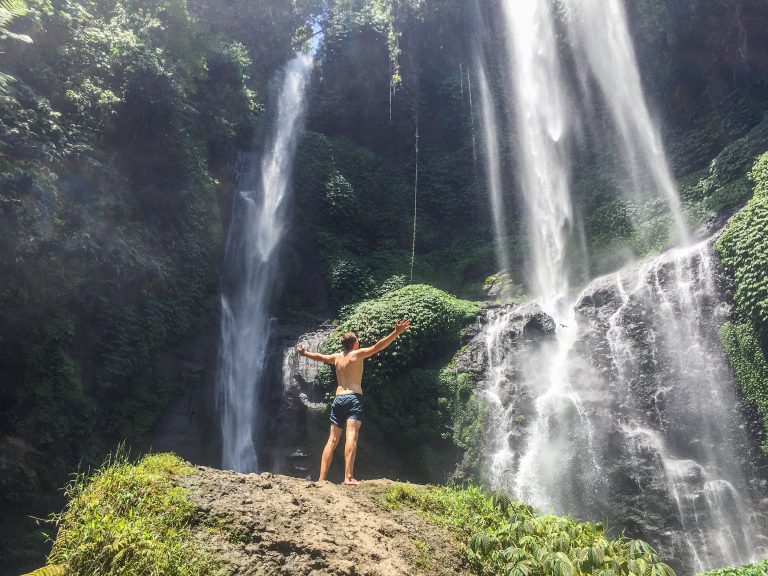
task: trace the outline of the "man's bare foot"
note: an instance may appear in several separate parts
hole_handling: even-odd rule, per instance
[[[348,478],[344,480],[343,484],[346,485],[358,485],[359,483],[359,481],[353,478]]]

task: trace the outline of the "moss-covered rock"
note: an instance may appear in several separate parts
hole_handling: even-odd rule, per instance
[[[768,324],[768,152],[759,158],[750,173],[750,177],[755,184],[754,195],[745,208],[735,215],[730,221],[726,230],[717,243],[716,247],[724,264],[736,281],[737,289],[734,297],[739,314],[743,319],[755,322],[758,332],[764,341]]]
[[[768,152],[758,159],[749,175],[754,184],[754,195],[745,207],[733,217],[715,246],[725,267],[736,283],[735,300],[738,316],[737,323],[727,323],[721,328],[720,336],[745,399],[757,407],[764,420],[768,423],[768,361],[765,356],[768,345]]]
[[[720,328],[720,338],[745,399],[750,403],[755,406],[764,420],[768,422],[768,361],[755,331],[753,324],[749,322],[741,323],[735,323],[728,322]],[[763,450],[768,455],[768,443],[763,445]]]
[[[55,518],[60,529],[49,559],[52,566],[65,566],[68,573],[76,576],[95,575],[134,576],[156,574],[171,576],[203,576],[214,573],[214,565],[205,553],[194,545],[190,537],[195,511],[185,489],[174,483],[173,477],[191,474],[192,468],[173,454],[148,455],[135,465],[122,456],[108,460],[90,479],[79,474],[65,490],[69,501],[65,512]]]
[[[393,330],[395,321],[405,318],[411,319],[411,327],[383,352],[371,358],[369,364],[376,373],[397,373],[434,354],[445,356],[447,350],[450,356],[459,343],[461,330],[474,320],[480,311],[480,304],[458,299],[439,289],[426,285],[410,285],[384,294],[381,298],[365,301],[353,307],[326,344],[328,352],[337,352],[341,350],[339,336],[347,331],[355,332],[362,346],[370,346]]]

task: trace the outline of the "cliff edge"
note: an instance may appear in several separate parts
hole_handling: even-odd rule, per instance
[[[243,474],[197,466],[194,473],[179,479],[197,509],[201,521],[194,533],[199,545],[222,563],[224,574],[255,576],[290,575],[360,575],[403,576],[420,574],[447,575],[469,574],[469,570],[460,545],[445,529],[430,523],[422,516],[409,508],[387,509],[384,496],[395,486],[390,480],[365,481],[353,488],[328,482],[313,482],[269,473]]]

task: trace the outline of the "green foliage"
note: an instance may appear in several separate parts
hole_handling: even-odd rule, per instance
[[[0,0],[0,42],[9,38],[28,43],[32,43],[32,39],[28,35],[12,32],[8,27],[14,20],[26,14],[27,10],[24,0]],[[9,84],[14,81],[13,77],[7,74],[0,72],[0,96],[7,94]]]
[[[728,567],[700,573],[696,576],[762,576],[768,573],[768,560],[759,563],[746,565],[735,567]]]
[[[200,376],[169,357],[185,339],[214,322],[225,202],[239,169],[238,158],[251,147],[271,75],[292,51],[292,36],[308,11],[307,3],[251,2],[246,9],[252,21],[243,22],[234,2],[117,0],[113,2],[28,0],[26,14],[18,16],[9,26],[34,38],[34,43],[0,39],[2,70],[16,78],[6,94],[0,94],[0,258],[3,281],[0,291],[0,446],[10,437],[25,447],[19,459],[0,458],[0,508],[7,514],[0,535],[0,573],[28,560],[25,540],[5,527],[26,525],[27,515],[42,515],[59,504],[57,489],[76,462],[100,462],[106,447],[124,439],[135,446],[143,444],[165,407]],[[230,25],[243,34],[226,34],[217,24],[229,9],[234,10]],[[8,22],[4,10],[18,2],[0,3],[0,22]],[[253,49],[254,39],[275,41]],[[199,13],[216,14],[216,18],[200,19]],[[252,36],[247,25],[265,34]]]
[[[681,187],[681,195],[688,204],[696,203],[700,204],[700,210],[707,214],[723,211],[739,205],[750,197],[751,189],[748,174],[756,156],[768,149],[768,115],[765,115],[760,123],[751,130],[748,134],[725,147],[710,164],[704,176],[693,183],[684,183]]]
[[[392,276],[383,282],[376,290],[376,296],[380,297],[390,292],[402,289],[407,285],[407,278],[402,274]]]
[[[745,207],[731,219],[726,230],[717,242],[716,247],[723,263],[736,281],[736,291],[734,297],[739,314],[743,319],[754,323],[762,342],[766,342],[768,326],[768,152],[759,158],[750,173],[750,177],[755,184],[754,195]]]
[[[727,322],[720,329],[719,335],[740,388],[746,400],[757,408],[764,421],[768,423],[768,361],[752,323],[739,323],[735,324]],[[761,447],[768,455],[768,441]]]
[[[653,255],[675,244],[673,223],[665,202],[658,198],[638,202],[618,198],[620,190],[611,181],[621,181],[608,154],[594,158],[595,165],[580,168],[575,197],[585,214],[585,230],[592,274],[599,274],[614,270],[630,261]],[[747,173],[756,156],[768,148],[768,114],[746,134],[724,147],[705,169],[690,173],[678,183],[688,228],[692,230],[717,214],[731,210],[748,199],[752,190]]]
[[[171,454],[149,455],[134,465],[121,455],[109,459],[89,478],[79,474],[66,488],[68,503],[65,511],[54,518],[60,529],[50,557],[50,563],[65,566],[74,575],[150,575],[201,576],[214,573],[212,561],[192,542],[191,529],[195,510],[187,496],[186,490],[174,484],[172,476],[190,474],[191,470],[182,460]]]
[[[65,566],[55,565],[51,565],[33,571],[32,572],[21,576],[67,576],[67,572]]]
[[[333,352],[341,351],[339,336],[347,331],[355,331],[362,346],[369,346],[392,330],[396,321],[406,317],[411,320],[411,327],[385,350],[368,361],[375,374],[388,375],[403,371],[415,365],[415,361],[437,351],[458,343],[460,330],[475,319],[481,308],[477,304],[457,299],[442,291],[427,285],[411,285],[385,294],[380,298],[358,304],[330,338],[326,347]]]
[[[585,231],[588,239],[591,257],[596,263],[592,265],[597,267],[595,272],[603,272],[617,268],[635,259],[654,255],[674,244],[674,224],[664,201],[656,198],[640,202],[620,199],[598,206],[586,219]]]
[[[483,455],[482,451],[483,425],[485,414],[485,406],[474,393],[474,385],[469,374],[457,372],[451,363],[441,370],[439,376],[441,394],[437,400],[441,411],[448,415],[447,419],[449,423],[443,437],[451,440],[452,444],[464,452],[467,465],[466,473],[468,477],[480,472]]]
[[[642,541],[619,538],[612,540],[606,538],[602,525],[594,523],[578,523],[571,519],[548,515],[537,515],[530,506],[512,501],[506,494],[488,493],[475,486],[464,488],[427,488],[398,484],[385,496],[384,503],[389,509],[404,505],[421,511],[430,519],[453,530],[465,543],[465,553],[475,573],[485,576],[503,574],[519,576],[558,576],[588,574],[637,576],[641,575],[674,576],[674,571],[662,561],[649,545]]]
[[[334,173],[326,183],[326,198],[333,216],[340,219],[355,217],[357,210],[357,199],[354,194],[354,191],[350,183],[339,173]]]
[[[765,352],[768,348],[768,152],[759,157],[749,175],[754,184],[754,194],[745,207],[731,218],[725,231],[718,240],[715,246],[725,267],[736,283],[734,298],[739,318],[737,324],[727,323],[721,327],[720,337],[745,399],[757,407],[768,431],[768,362]],[[768,454],[768,443],[762,447]]]

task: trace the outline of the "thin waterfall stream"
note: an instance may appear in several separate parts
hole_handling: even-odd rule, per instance
[[[217,390],[221,413],[222,449],[222,467],[242,472],[253,471],[259,468],[258,455],[266,423],[262,408],[262,378],[265,365],[270,332],[270,306],[278,265],[279,246],[284,234],[286,210],[291,191],[290,180],[298,135],[301,130],[305,106],[305,95],[313,64],[312,56],[300,54],[285,65],[280,75],[273,125],[268,129],[260,162],[253,158],[245,177],[235,194],[224,259],[221,304],[221,339],[217,383]]]

